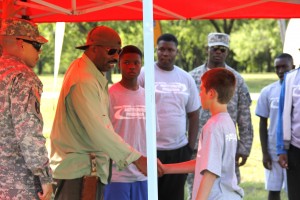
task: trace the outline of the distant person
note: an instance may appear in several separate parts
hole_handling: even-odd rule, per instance
[[[265,169],[265,189],[269,191],[268,196],[268,200],[280,200],[280,192],[283,187],[286,189],[286,173],[285,169],[281,168],[278,162],[278,157],[276,151],[276,131],[278,120],[278,109],[281,86],[284,77],[284,73],[288,72],[294,68],[292,56],[288,54],[284,53],[277,56],[274,61],[275,71],[279,79],[279,80],[275,82],[270,84],[262,89],[260,96],[257,102],[256,112],[255,110],[256,115],[260,117],[259,131],[262,150],[262,157],[263,165]],[[268,124],[268,119],[270,119],[269,127]]]
[[[237,146],[237,137],[235,125],[232,120],[227,110],[227,104],[234,94],[236,81],[235,76],[232,72],[224,68],[214,68],[205,73],[201,78],[200,94],[202,109],[209,110],[212,115],[203,128],[200,136],[196,160],[193,160],[181,163],[173,164],[167,164],[163,167],[165,173],[195,173],[195,176],[192,195],[192,200],[208,199],[209,200],[239,200],[243,198],[244,192],[238,185],[235,173],[235,158]]]
[[[250,153],[253,140],[253,129],[251,121],[251,114],[250,112],[251,100],[247,85],[241,75],[236,71],[225,63],[227,57],[229,52],[229,35],[222,33],[210,33],[208,36],[208,46],[207,53],[208,57],[206,63],[190,71],[190,73],[194,79],[198,89],[201,84],[201,79],[202,75],[211,69],[218,68],[224,68],[229,70],[234,73],[236,80],[236,85],[235,92],[232,98],[228,104],[228,112],[238,129],[238,144],[236,154],[236,171],[238,182],[240,182],[240,176],[239,167],[245,164]],[[205,110],[200,107],[199,126],[201,132],[202,128],[209,118],[211,114],[208,110]],[[194,174],[189,174],[188,179],[189,188],[191,192],[193,178]],[[195,152],[196,152],[197,147],[196,145]]]
[[[89,189],[93,188],[93,198],[99,200],[103,198],[103,193],[105,185],[110,181],[111,173],[111,159],[115,162],[117,168],[121,170],[127,167],[132,163],[145,175],[147,172],[147,160],[142,154],[129,145],[114,131],[113,126],[109,117],[109,107],[108,82],[105,76],[105,72],[111,70],[118,61],[121,47],[121,39],[116,31],[106,26],[97,26],[90,31],[87,37],[86,44],[76,48],[84,50],[83,55],[72,63],[65,75],[61,91],[50,137],[51,143],[51,165],[57,186],[55,192],[55,199],[72,200],[80,200],[82,193],[92,196]],[[85,184],[87,180],[89,184]]]
[[[282,84],[279,102],[279,112],[278,117],[277,136],[276,140],[277,144],[277,153],[279,156],[279,163],[281,167],[286,169],[287,175],[287,180],[288,196],[289,200],[299,200],[300,196],[299,182],[300,180],[300,67],[285,74],[284,80]]]
[[[146,133],[145,98],[145,89],[138,85],[137,78],[139,76],[142,64],[142,52],[138,47],[131,45],[127,46],[123,47],[119,56],[119,61],[118,65],[122,75],[121,81],[111,86],[109,90],[110,102],[110,118],[115,131],[129,144],[140,152],[145,156],[146,154]],[[129,165],[128,167],[121,171],[117,169],[115,164],[113,164],[111,182],[105,187],[104,198],[106,200],[148,200],[147,185],[147,177],[142,174],[134,165]]]
[[[191,76],[186,72],[174,64],[178,51],[177,47],[178,43],[177,39],[174,35],[166,33],[160,36],[157,40],[157,61],[154,66],[155,80],[155,93],[156,105],[159,129],[156,134],[157,140],[157,156],[162,163],[174,163],[186,161],[191,159],[192,151],[195,146],[199,123],[199,112],[200,102],[196,86]],[[184,187],[187,175],[185,174],[181,174],[179,175],[165,175],[158,179],[158,200],[184,200]],[[143,87],[145,86],[145,72],[143,67],[138,80],[140,85]]]
[[[1,25],[0,36],[1,45],[3,48],[3,53],[0,59],[0,105],[1,109],[0,116],[0,134],[1,138],[0,143],[0,199],[51,199],[52,189],[52,173],[49,164],[48,152],[45,146],[46,140],[42,133],[43,127],[43,119],[40,111],[41,95],[43,87],[42,83],[33,70],[39,58],[42,45],[48,41],[40,35],[37,25],[26,20],[12,18],[2,19]]]

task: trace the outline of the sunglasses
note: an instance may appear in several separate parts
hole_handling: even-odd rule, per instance
[[[38,42],[24,39],[20,38],[16,38],[19,40],[22,40],[27,43],[32,45],[37,51],[41,51],[40,50],[42,46],[42,44]]]
[[[101,45],[97,45],[95,46],[100,46],[106,49],[107,53],[107,54],[111,56],[117,54],[115,53],[120,54],[121,53],[121,49],[108,48]]]
[[[223,53],[227,51],[227,48],[223,46],[213,46],[209,48],[215,52],[219,50]]]

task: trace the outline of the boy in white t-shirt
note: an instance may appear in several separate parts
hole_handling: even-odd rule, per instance
[[[183,173],[195,173],[192,197],[193,200],[208,199],[212,200],[216,199],[223,200],[235,200],[242,199],[244,194],[243,189],[238,186],[235,171],[235,157],[237,145],[237,138],[235,126],[230,116],[227,111],[227,104],[233,95],[236,82],[234,74],[225,68],[216,68],[208,71],[201,77],[200,96],[201,102],[203,109],[208,109],[211,113],[211,117],[206,123],[200,136],[197,156],[196,160],[173,164],[164,164],[164,174]]]
[[[140,73],[142,62],[142,52],[135,46],[129,45],[122,48],[122,50],[119,56],[119,65],[122,75],[121,81],[111,86],[109,90],[110,102],[110,118],[115,131],[129,144],[140,152],[145,156],[146,154],[146,135],[145,112],[145,93],[144,88],[140,87],[137,82],[137,78]],[[115,165],[113,165],[111,182],[105,187],[104,198],[106,200],[115,200],[119,199],[126,200],[147,200],[147,177],[142,174],[136,167],[135,165],[130,165],[125,169],[121,171],[117,170]]]

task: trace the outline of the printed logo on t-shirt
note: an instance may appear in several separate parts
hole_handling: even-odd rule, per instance
[[[230,141],[228,142],[233,141],[237,141],[237,137],[235,133],[230,133],[226,135],[226,141]]]
[[[278,109],[279,105],[279,97],[273,97],[275,98],[271,98],[270,101],[271,101],[270,106],[271,109]]]
[[[155,82],[155,92],[160,93],[176,93],[187,94],[188,96],[187,89],[187,88],[185,84],[175,82],[171,83],[161,82]]]
[[[115,113],[114,115],[115,119],[145,119],[145,106],[143,105],[125,105],[121,106],[114,106]]]
[[[297,85],[293,86],[293,95],[291,96],[295,97],[299,97],[300,95],[300,85]]]

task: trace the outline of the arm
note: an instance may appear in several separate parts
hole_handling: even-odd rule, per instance
[[[196,200],[204,200],[208,199],[210,192],[217,177],[216,175],[207,170],[206,169],[203,173],[203,176],[198,190]]]
[[[238,98],[237,123],[239,136],[238,147],[236,154],[236,161],[239,167],[245,164],[250,153],[252,145],[253,139],[253,129],[251,119],[251,115],[250,111],[251,101],[250,95],[247,87],[243,80],[242,79],[242,83],[240,87],[237,92],[238,92]],[[242,159],[240,162],[240,158]]]
[[[30,73],[25,72],[15,77],[11,92],[12,92],[10,97],[12,102],[11,106],[12,118],[16,138],[27,168],[35,175],[39,177],[41,184],[48,184],[52,183],[52,174],[49,165],[49,161],[48,154],[47,150],[45,146],[46,140],[42,133],[43,123],[42,116],[39,109],[40,105],[41,86],[38,85],[37,81],[37,77],[35,77]]]
[[[169,164],[163,164],[163,168],[164,174],[181,174],[190,173],[194,173],[195,169],[196,160],[190,160],[188,161],[179,163]]]
[[[78,83],[72,87],[67,97],[68,105],[73,105],[76,114],[79,119],[74,122],[80,121],[87,135],[86,140],[81,142],[89,145],[91,150],[99,150],[104,152],[108,154],[111,159],[115,161],[117,168],[121,170],[126,167],[131,163],[135,161],[141,157],[141,154],[129,145],[117,134],[115,132],[109,118],[108,107],[108,95],[106,90],[100,90],[94,80],[90,80],[86,79]],[[147,169],[142,169],[143,173],[145,173]],[[139,165],[140,167],[145,165]]]
[[[197,137],[199,130],[199,109],[198,109],[195,111],[187,114],[188,118],[188,140],[189,146],[191,150],[194,150],[197,138]]]
[[[268,128],[267,130],[268,123],[268,119],[264,117],[260,117],[259,131],[260,135],[260,139],[262,151],[263,157],[263,164],[265,168],[271,170],[272,168],[272,162],[271,157],[268,151]]]

